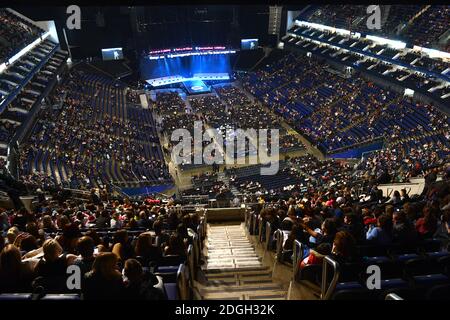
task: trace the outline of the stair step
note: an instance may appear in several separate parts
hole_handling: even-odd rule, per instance
[[[263,271],[267,272],[269,269],[270,271],[269,267],[265,266],[248,266],[244,267],[240,267],[239,269],[233,268],[209,268],[203,271],[207,274],[211,274],[215,273],[219,274],[232,273],[240,274],[238,273],[247,273],[250,271],[252,272],[257,271]]]
[[[263,264],[259,261],[243,261],[236,263],[232,262],[226,263],[227,262],[211,263],[207,263],[203,266],[202,267],[203,270],[224,270],[233,269],[237,271],[241,269],[245,269],[255,267],[259,267]]]
[[[283,290],[282,286],[273,282],[271,283],[266,283],[258,285],[243,285],[235,286],[237,285],[231,286],[233,285],[227,286],[218,286],[204,287],[199,290],[201,294],[203,294],[219,292],[225,293],[230,292],[253,292],[263,290],[269,290],[273,291],[278,290]]]
[[[254,272],[249,272],[248,274],[244,273],[240,274],[214,274],[208,275],[207,280],[210,281],[225,281],[229,282],[234,281],[234,282],[239,281],[246,281],[267,280],[271,280],[272,278],[272,274],[269,270],[268,272],[262,272],[258,273]]]
[[[209,226],[208,231],[208,235],[205,242],[205,264],[201,267],[207,282],[197,287],[198,291],[203,299],[227,299],[240,300],[277,299],[284,300],[287,296],[287,291],[281,284],[273,281],[271,267],[263,265],[263,258],[257,253],[255,245],[250,241],[245,230],[242,225],[224,226]]]
[[[231,256],[217,257],[207,257],[206,260],[212,262],[226,261],[230,260],[241,261],[260,261],[263,259],[262,258],[256,255],[248,256],[237,256],[229,255]]]
[[[220,300],[224,299],[239,300],[285,300],[287,294],[285,290],[279,289],[281,290],[257,290],[245,291],[223,292],[224,291],[218,292],[210,292],[202,294],[202,298],[206,300],[214,300],[218,299]]]

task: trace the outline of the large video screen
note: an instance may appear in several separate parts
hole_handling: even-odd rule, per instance
[[[241,50],[250,50],[257,49],[258,47],[258,39],[241,39]]]
[[[123,55],[122,48],[104,48],[106,49],[102,49],[102,54],[103,60],[121,60],[123,59]]]
[[[140,67],[142,79],[146,80],[172,76],[181,76],[187,78],[191,78],[194,74],[207,73],[215,74],[218,73],[231,73],[230,55],[226,54],[212,54],[210,55],[188,56],[183,57],[165,58],[155,60],[151,60],[147,57],[143,57],[140,63]]]

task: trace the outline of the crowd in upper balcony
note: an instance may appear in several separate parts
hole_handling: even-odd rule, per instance
[[[1,63],[10,58],[24,47],[33,41],[36,40],[43,31],[32,23],[4,9],[0,9],[0,23],[2,27],[0,31],[0,63]]]

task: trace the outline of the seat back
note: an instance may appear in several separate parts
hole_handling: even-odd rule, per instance
[[[167,256],[163,256],[158,263],[158,266],[177,266],[180,264],[185,262],[186,258],[182,256],[178,255],[165,255]]]
[[[443,284],[432,287],[426,294],[428,300],[450,300],[450,284]]]
[[[30,293],[2,293],[4,294],[0,294],[0,301],[5,301],[22,300],[31,300],[32,298],[32,294]]]
[[[48,300],[57,301],[76,300],[81,300],[81,297],[77,294],[47,294],[40,299],[41,300]]]
[[[349,289],[345,290],[340,290],[334,293],[332,297],[332,300],[348,300],[352,301],[357,300],[361,301],[374,300],[376,297],[376,292],[371,290],[357,289]]]
[[[319,264],[313,264],[311,265],[307,265],[304,267],[298,270],[298,272],[296,275],[296,279],[294,280],[304,280],[308,281],[317,285],[321,285],[322,278],[323,266]]]
[[[418,259],[413,259],[406,261],[404,267],[406,277],[411,277],[419,275],[424,275],[442,273],[443,271],[441,265],[436,261],[424,258],[416,258]]]
[[[450,256],[446,256],[439,258],[437,261],[438,263],[441,267],[444,273],[450,276]]]
[[[360,280],[360,276],[361,274],[364,270],[364,265],[361,263],[343,263],[339,265],[340,271],[340,273],[339,282],[358,281]]]
[[[426,239],[428,240],[424,240],[421,246],[423,248],[424,252],[435,252],[440,251],[441,247],[441,241],[437,239]]]
[[[388,253],[388,247],[384,246],[376,245],[360,245],[362,246],[358,246],[358,251],[361,257],[362,256],[366,256],[370,257],[377,256],[386,256]]]

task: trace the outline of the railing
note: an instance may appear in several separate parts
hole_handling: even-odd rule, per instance
[[[340,275],[339,266],[338,262],[334,260],[330,257],[326,256],[323,261],[322,277],[321,290],[321,296],[320,296],[322,300],[329,300],[331,297],[337,284]],[[333,277],[328,287],[327,288],[328,273],[328,269],[330,265],[333,269]]]
[[[294,35],[296,37],[300,36],[306,38],[314,40],[347,50],[361,54],[365,56],[396,65],[415,71],[421,72],[433,77],[441,79],[445,81],[450,81],[450,77],[449,76],[438,73],[419,67],[414,66],[382,55],[378,55],[371,52],[360,49],[355,48],[351,48],[344,44],[334,43],[328,40],[319,38],[316,36],[312,36],[305,34],[301,34],[299,35],[295,33],[288,31],[288,34]]]
[[[2,113],[5,109],[8,104],[13,101],[16,97],[37,72],[43,67],[52,56],[55,51],[58,50],[59,46],[60,45],[56,45],[39,64],[36,65],[25,78],[21,80],[21,84],[7,96],[7,97],[0,105],[0,113]]]
[[[399,296],[398,295],[394,293],[389,293],[391,294],[386,295],[385,300],[405,300]]]
[[[26,137],[26,135],[30,132],[41,109],[41,103],[44,98],[49,94],[54,87],[57,81],[57,78],[61,73],[65,67],[65,64],[62,64],[56,71],[53,77],[48,84],[45,89],[36,100],[32,106],[25,121],[21,124],[10,141],[8,151],[9,149],[7,160],[9,170],[14,179],[19,179],[18,160],[19,156],[17,148],[22,142]]]
[[[295,240],[293,246],[293,278],[295,281],[299,268],[299,262],[303,260],[304,245],[298,240]]]
[[[352,145],[347,146],[336,149],[331,150],[326,152],[326,156],[328,157],[332,157],[334,155],[355,149],[362,148],[368,146],[374,145],[381,142],[383,143],[381,147],[382,149],[384,146],[384,137],[377,137],[373,139],[368,139],[357,143]],[[377,148],[376,150],[366,151],[367,152],[375,151],[380,149]]]
[[[62,64],[56,71],[53,76],[46,88],[40,95],[36,100],[29,111],[27,119],[22,123],[20,127],[15,134],[12,140],[12,142],[16,141],[20,145],[25,138],[27,133],[29,132],[35,121],[38,114],[41,109],[41,103],[44,98],[48,96],[53,89],[57,82],[58,77],[63,71],[66,65]]]

